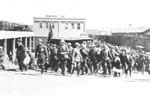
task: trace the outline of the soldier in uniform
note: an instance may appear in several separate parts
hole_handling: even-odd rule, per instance
[[[110,53],[109,48],[105,45],[104,44],[102,51],[101,52],[102,62],[103,74],[106,75],[108,69],[109,75],[111,75],[111,67],[110,58],[112,57]]]
[[[85,71],[87,75],[88,72],[88,65],[87,65],[89,57],[88,59],[88,54],[89,56],[88,52],[89,53],[87,48],[84,42],[83,44],[82,42],[80,52],[82,56],[83,60],[83,62],[81,62],[81,66],[82,74],[83,76]]]
[[[46,64],[47,70],[50,66],[51,58],[51,52],[50,47],[51,47],[49,42],[47,42],[47,46],[48,58],[48,62],[50,63]]]
[[[60,66],[62,71],[61,72],[62,75],[65,75],[65,70],[66,72],[65,68],[66,70],[66,65],[69,58],[68,53],[68,47],[66,46],[66,42],[63,40],[61,40],[60,43],[60,45],[58,49],[58,54],[60,62]]]
[[[69,60],[68,58],[67,68],[68,68],[67,72],[71,73],[71,70],[72,66],[71,68],[72,64],[72,60],[73,48],[71,43],[69,41],[68,46],[68,52]]]
[[[95,73],[97,73],[97,66],[98,62],[97,57],[97,50],[95,45],[93,43],[92,47],[89,52],[90,62],[93,67],[94,70],[92,71]]]
[[[26,56],[25,53],[25,48],[23,44],[22,45],[22,41],[23,40],[19,39],[17,41],[18,47],[17,45],[16,58],[17,58],[20,71],[23,71],[24,68],[26,72],[27,71],[27,67],[24,63],[24,60]]]
[[[52,67],[51,65],[52,70],[57,71],[58,67],[57,68],[58,60],[58,55],[57,57],[58,53],[57,45],[55,44],[53,44],[53,48],[51,50],[51,63]]]
[[[32,51],[31,50],[27,50],[27,53],[30,58],[29,65],[28,63],[29,67],[27,68],[34,70],[36,70],[37,66],[36,66],[34,61],[35,61],[34,55]]]
[[[126,65],[127,69],[126,67],[125,72],[126,76],[128,76],[128,74],[131,78],[132,65],[133,58],[132,57],[130,53],[131,52],[127,50],[126,59],[125,61],[127,66]]]
[[[72,75],[75,69],[77,70],[77,76],[81,75],[80,74],[81,67],[81,63],[83,60],[82,56],[80,52],[80,45],[77,41],[75,44],[75,47],[73,51],[72,60],[73,64]]]
[[[45,69],[46,72],[45,68],[45,64],[48,63],[48,54],[46,46],[43,44],[42,43],[42,39],[39,39],[39,43],[36,48],[35,54],[35,58],[37,58],[37,63],[39,67],[40,69],[41,67],[41,73],[43,73]]]

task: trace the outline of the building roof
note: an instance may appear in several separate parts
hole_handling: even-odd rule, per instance
[[[61,39],[70,41],[81,40],[91,40],[93,39],[87,36],[81,36],[79,37],[52,37],[53,40],[60,40]]]
[[[97,35],[111,35],[111,31],[107,29],[104,29],[100,30],[86,30],[87,35],[88,34]]]
[[[0,38],[0,39],[4,39],[13,38],[28,37],[33,37],[34,36],[34,32],[30,32],[18,31],[0,31],[0,35],[1,33]]]
[[[150,28],[146,30],[143,32],[143,36],[144,35],[150,36]]]
[[[74,18],[62,17],[35,17],[32,19],[36,20],[34,19],[46,19],[59,20],[87,20],[84,18]]]
[[[150,27],[150,26],[142,26],[138,27],[132,27],[124,28],[112,29],[111,32],[114,33],[142,33],[149,29]]]

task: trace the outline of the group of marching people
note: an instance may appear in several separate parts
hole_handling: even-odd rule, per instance
[[[100,41],[101,40],[93,41],[87,41],[71,43],[72,42],[65,42],[65,40],[60,40],[59,44],[55,44],[49,43],[46,45],[43,44],[41,39],[39,39],[39,44],[36,48],[35,52],[35,56],[34,58],[32,55],[32,61],[36,58],[36,62],[39,69],[41,69],[41,73],[45,72],[49,70],[57,72],[60,68],[61,69],[61,73],[62,75],[66,75],[66,73],[73,74],[76,70],[77,76],[87,74],[95,74],[100,73],[104,75],[104,76],[108,75],[112,76],[122,76],[120,75],[124,74],[127,76],[131,76],[132,70],[144,73],[146,70],[149,74],[150,72],[150,58],[143,52],[138,51],[134,49],[128,48],[130,47],[112,45],[112,44]],[[34,62],[30,62],[30,68],[32,64]]]

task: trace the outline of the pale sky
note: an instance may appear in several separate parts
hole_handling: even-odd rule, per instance
[[[78,17],[85,18],[87,19],[86,26],[87,29],[98,29],[102,27],[115,28],[123,27],[127,27],[129,25],[127,24],[132,24],[134,26],[145,26],[150,25],[150,1],[148,0],[0,0],[0,19],[3,20],[7,20],[15,22],[23,23],[28,24],[33,24],[33,17],[36,17],[48,15],[63,15],[66,17]]]

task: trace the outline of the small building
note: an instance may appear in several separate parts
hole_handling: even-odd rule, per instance
[[[44,39],[43,40],[46,44],[48,36],[50,30],[50,26],[51,27],[53,34],[52,40],[56,40],[60,39],[69,40],[86,39],[90,39],[87,35],[85,30],[86,30],[85,26],[87,25],[85,25],[86,19],[84,18],[67,18],[65,17],[48,16],[44,17],[35,17],[33,18],[34,22],[33,29],[35,33],[35,45],[37,45],[37,42],[38,38]]]

